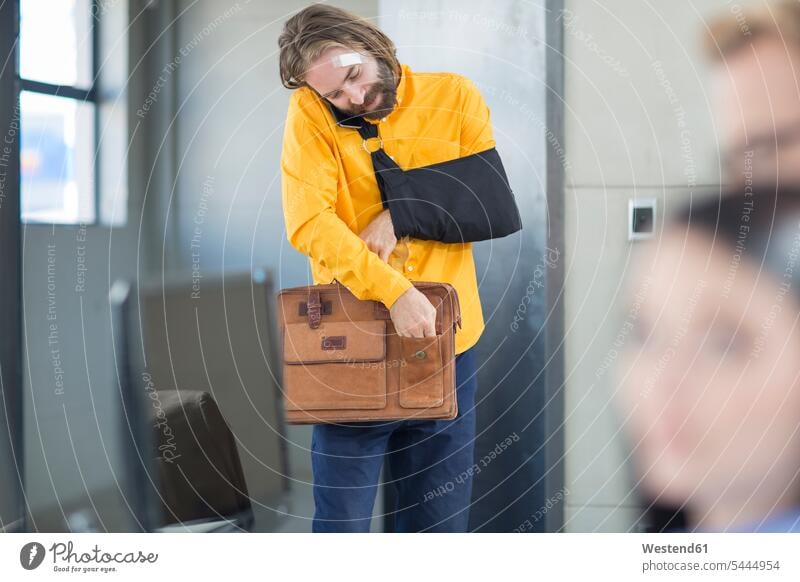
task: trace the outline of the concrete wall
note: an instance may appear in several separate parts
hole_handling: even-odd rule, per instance
[[[30,508],[37,514],[44,508],[53,509],[58,518],[61,508],[103,487],[112,486],[120,471],[116,458],[119,448],[118,434],[117,381],[112,350],[108,293],[110,285],[116,278],[135,278],[140,258],[137,254],[138,231],[142,205],[141,190],[123,182],[116,188],[110,187],[100,192],[105,204],[128,210],[128,221],[124,227],[112,227],[100,225],[68,226],[23,225],[22,236],[24,335],[24,427],[26,492]],[[138,18],[137,2],[121,2],[108,9],[124,22],[126,15],[115,12],[130,10],[132,23],[129,43],[121,42],[103,56],[111,62],[118,62],[122,71],[129,69],[133,71],[125,86],[119,86],[121,99],[108,106],[127,118],[128,129],[135,127],[134,117],[123,97],[138,99],[140,70],[135,59],[128,63],[130,53],[145,52],[136,42],[143,37],[144,18]],[[130,130],[131,142],[123,135],[123,146],[128,149],[130,176],[140,175],[141,170],[137,165],[141,136]]]
[[[684,203],[691,196],[715,195],[719,189],[720,180],[712,105],[708,92],[707,69],[698,49],[703,18],[712,13],[736,10],[746,2],[706,0],[683,4],[647,2],[566,0],[563,17],[565,53],[565,127],[568,166],[565,196],[566,279],[565,283],[566,481],[570,490],[565,527],[567,531],[628,531],[642,514],[633,495],[626,446],[620,434],[620,423],[610,408],[616,386],[610,368],[625,334],[617,338],[628,312],[620,300],[620,285],[638,245],[627,240],[628,199],[656,197],[659,215]]]

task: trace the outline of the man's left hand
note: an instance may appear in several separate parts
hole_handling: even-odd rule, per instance
[[[386,262],[397,244],[390,213],[388,209],[382,211],[376,218],[372,220],[364,230],[359,234],[360,238],[364,240],[371,251],[379,255],[382,260]]]

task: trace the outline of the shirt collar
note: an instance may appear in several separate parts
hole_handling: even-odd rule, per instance
[[[332,113],[337,123],[340,127],[355,128],[360,128],[363,120],[362,116],[355,116],[344,112],[334,106],[326,99],[320,97]],[[408,65],[401,64],[400,80],[398,84],[396,93],[397,99],[397,106],[393,112],[400,108],[404,99],[407,85],[407,77],[412,72]]]

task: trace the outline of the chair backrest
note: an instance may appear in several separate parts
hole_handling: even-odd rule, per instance
[[[150,420],[156,431],[153,454],[160,479],[161,502],[164,524],[209,519],[230,519],[251,510],[251,504],[235,440],[214,399],[205,391],[178,390],[158,393],[157,405],[152,408]]]

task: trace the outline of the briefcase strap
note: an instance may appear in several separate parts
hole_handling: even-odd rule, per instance
[[[322,308],[319,291],[311,289],[309,292],[307,307],[307,314],[309,327],[312,329],[316,329],[320,327],[322,312]]]

